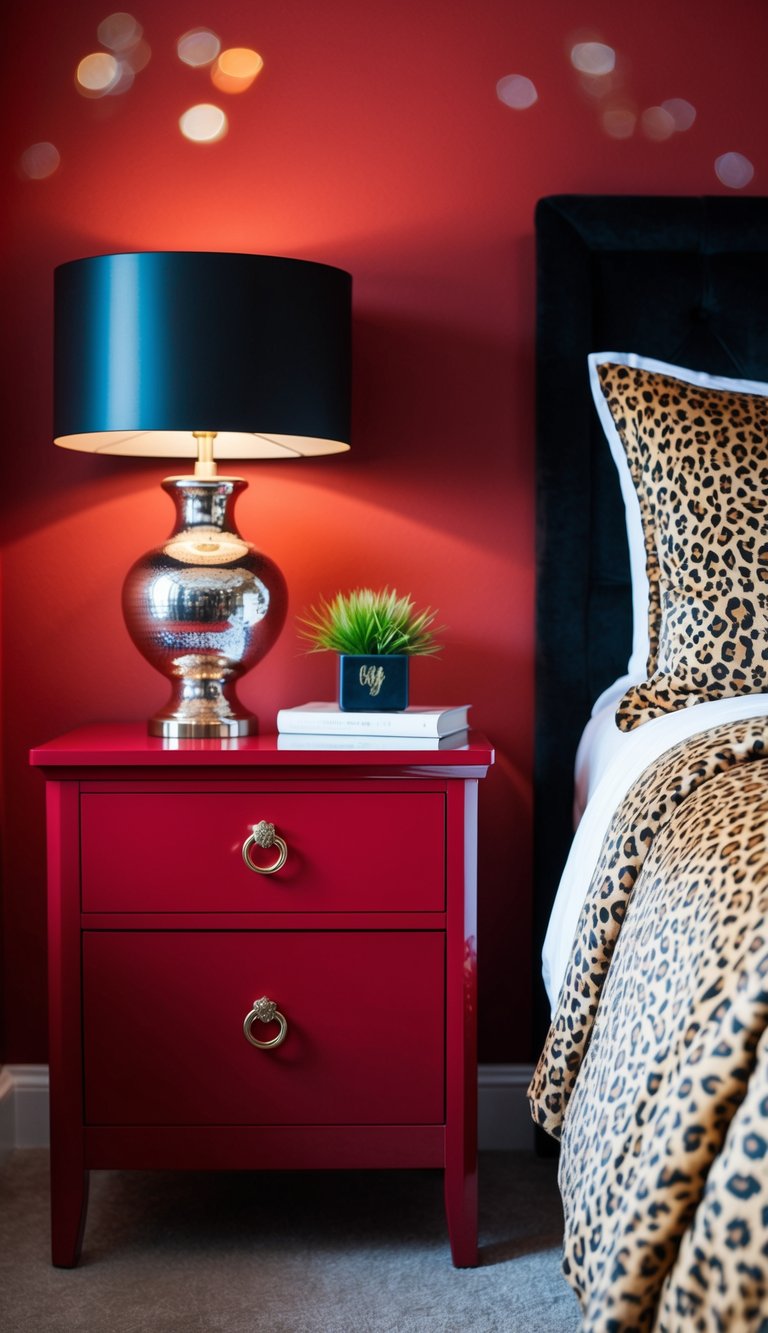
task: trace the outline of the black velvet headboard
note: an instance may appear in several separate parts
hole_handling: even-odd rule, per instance
[[[631,646],[631,612],[628,558],[622,501],[612,462],[591,400],[586,363],[589,351],[636,352],[690,368],[768,381],[768,199],[736,196],[701,198],[558,196],[541,200],[536,211],[538,294],[537,359],[537,682],[535,744],[535,939],[537,964],[547,921],[572,834],[573,763],[579,736],[599,692],[625,672]],[[536,1042],[547,1026],[548,1005],[540,982],[536,998]]]

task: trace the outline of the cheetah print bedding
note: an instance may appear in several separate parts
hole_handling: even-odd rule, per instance
[[[650,718],[705,700],[764,691],[768,688],[768,399],[758,394],[695,386],[665,373],[605,362],[597,367],[599,381],[623,445],[640,505],[648,575],[650,650],[647,681],[630,688],[617,707],[617,725],[627,732]]]
[[[636,781],[614,816],[586,896],[557,1009],[528,1093],[535,1121],[561,1141],[560,1180],[565,1216],[564,1273],[578,1295],[588,1333],[768,1333],[768,719],[756,718],[704,732],[670,749]]]

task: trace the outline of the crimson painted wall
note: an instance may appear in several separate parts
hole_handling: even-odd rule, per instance
[[[90,719],[144,719],[164,697],[165,684],[136,653],[121,622],[119,588],[133,558],[169,531],[171,507],[157,485],[169,467],[132,460],[104,460],[57,450],[50,443],[52,269],[60,262],[95,253],[140,249],[244,250],[315,259],[350,269],[355,279],[354,451],[342,458],[245,466],[250,488],[239,507],[240,527],[286,571],[294,614],[321,595],[360,584],[392,585],[435,607],[448,627],[442,660],[415,663],[413,702],[474,702],[474,720],[496,743],[499,759],[481,797],[481,1055],[492,1062],[529,1059],[530,913],[529,835],[533,668],[533,471],[534,203],[551,192],[724,193],[713,164],[725,152],[740,152],[755,166],[747,191],[762,192],[768,177],[765,77],[768,13],[764,0],[646,0],[639,5],[563,0],[286,0],[271,5],[222,0],[204,11],[181,0],[135,8],[153,56],[128,93],[93,101],[79,97],[73,82],[77,61],[98,47],[95,30],[110,6],[16,0],[4,23],[2,280],[4,679],[4,1059],[34,1063],[46,1059],[43,792],[40,777],[27,769],[28,747]],[[241,686],[268,731],[278,707],[334,694],[334,661],[301,654],[291,620],[275,650]],[[182,32],[203,22],[229,45],[255,46],[266,62],[259,80],[241,97],[214,96],[206,72],[181,65],[174,47]],[[177,119],[190,104],[211,100],[226,106],[230,134],[216,145],[193,145],[180,136]],[[618,53],[614,76],[584,81],[568,58],[574,41],[608,42]],[[671,98],[685,98],[698,113],[691,128],[660,140],[640,113]],[[18,165],[26,148],[43,140],[55,143],[62,165],[46,179],[28,179]],[[510,73],[531,78],[539,99],[527,109],[513,109],[497,97],[497,81]],[[630,138],[610,137],[603,114],[620,106],[639,116]]]

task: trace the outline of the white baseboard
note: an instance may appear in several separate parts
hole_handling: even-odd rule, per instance
[[[480,1149],[509,1151],[533,1148],[533,1129],[525,1093],[533,1071],[531,1066],[509,1064],[505,1065],[480,1065],[478,1078],[479,1100],[478,1106],[479,1116],[478,1136]],[[32,1148],[47,1147],[49,1138],[48,1095],[48,1068],[42,1065],[14,1065],[0,1068],[0,1155],[14,1148]]]
[[[534,1149],[534,1127],[526,1094],[533,1072],[533,1066],[514,1064],[488,1064],[479,1066],[478,1077],[478,1142],[480,1150],[516,1151]]]
[[[47,1147],[49,1142],[48,1067],[43,1065],[11,1065],[0,1069],[0,1154],[15,1148],[30,1148]]]
[[[0,1068],[0,1159],[15,1146],[15,1135],[16,1131],[15,1118],[15,1088],[13,1080],[7,1068]]]
[[[48,1098],[49,1080],[48,1067],[43,1065],[21,1065],[8,1067],[14,1083],[15,1117],[15,1147],[20,1148],[30,1148],[47,1147],[49,1142],[49,1111]]]

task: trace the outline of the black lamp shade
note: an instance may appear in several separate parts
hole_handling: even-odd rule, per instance
[[[54,438],[65,447],[117,454],[195,455],[193,432],[217,432],[216,453],[220,458],[275,457],[346,450],[349,441],[351,277],[341,269],[313,262],[261,255],[202,252],[145,252],[97,256],[64,264],[55,271]]]

